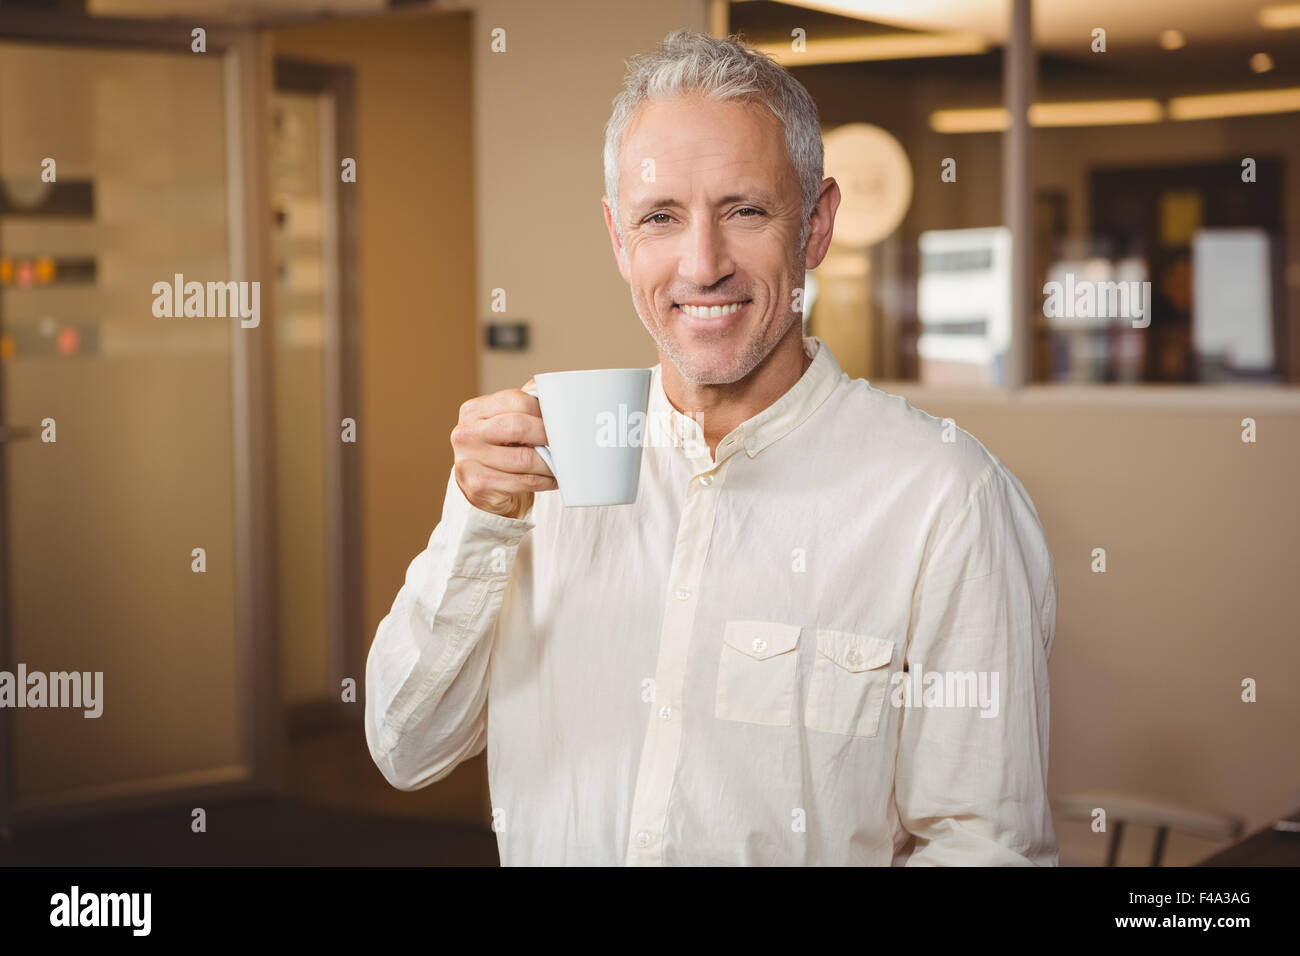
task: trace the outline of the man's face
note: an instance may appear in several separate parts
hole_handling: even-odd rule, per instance
[[[739,102],[715,102],[695,95],[661,102],[648,101],[632,119],[624,139],[619,188],[624,257],[619,258],[619,270],[630,285],[635,308],[650,334],[686,380],[699,385],[728,384],[744,378],[762,362],[795,322],[802,322],[793,293],[804,285],[805,259],[799,243],[803,215],[800,190],[779,120],[767,108]],[[606,219],[614,243],[618,242],[606,198]],[[710,306],[726,306],[717,315]]]

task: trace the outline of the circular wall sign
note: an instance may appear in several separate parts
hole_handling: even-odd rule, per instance
[[[838,127],[823,137],[825,175],[835,178],[841,190],[841,202],[835,217],[833,243],[854,247],[869,246],[889,236],[900,224],[910,204],[913,181],[907,154],[897,139],[881,127],[863,123],[853,123]]]

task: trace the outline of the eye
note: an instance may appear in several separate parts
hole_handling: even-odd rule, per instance
[[[737,211],[737,215],[746,211],[749,211],[761,216],[763,215],[762,211],[753,207],[743,207]],[[753,218],[751,217],[742,217],[745,218]]]
[[[652,214],[644,219],[641,223],[648,223],[660,217],[666,217],[670,218],[668,213],[660,213]],[[662,225],[666,223],[653,223],[656,225]]]

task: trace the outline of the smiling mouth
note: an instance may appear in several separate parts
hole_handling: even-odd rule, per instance
[[[723,305],[711,306],[698,306],[682,303],[675,303],[673,308],[689,318],[699,320],[710,320],[725,319],[736,314],[753,300],[745,299]]]

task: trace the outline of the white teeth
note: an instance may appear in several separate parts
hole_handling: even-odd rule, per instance
[[[742,306],[743,302],[736,302],[723,306],[706,306],[702,307],[685,304],[679,306],[686,314],[698,318],[715,318],[734,313]]]

